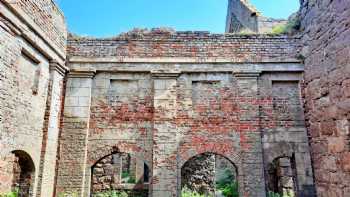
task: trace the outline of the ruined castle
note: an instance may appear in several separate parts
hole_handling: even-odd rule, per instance
[[[225,34],[211,34],[207,32],[178,32],[166,29],[136,30],[110,38],[97,39],[68,34],[63,14],[52,0],[0,0],[0,196],[16,189],[20,197],[61,197],[70,196],[88,197],[100,192],[113,190],[126,192],[129,196],[172,197],[180,196],[184,187],[217,195],[213,189],[218,179],[229,172],[237,184],[239,197],[267,197],[271,192],[282,194],[288,192],[297,197],[346,197],[350,194],[350,2],[346,0],[300,0],[300,9],[298,13],[298,30],[292,34],[269,34],[274,27],[289,21],[266,18],[245,0],[229,0]]]

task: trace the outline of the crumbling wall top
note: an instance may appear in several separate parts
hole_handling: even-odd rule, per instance
[[[227,62],[301,62],[296,58],[300,47],[299,38],[285,35],[277,35],[250,34],[246,35],[230,34],[212,34],[206,31],[175,31],[171,29],[160,28],[150,30],[144,29],[136,29],[118,36],[109,38],[102,38],[82,37],[71,34],[68,39],[67,53],[69,58],[73,57],[92,58],[159,58],[171,58],[174,60],[180,58],[203,58],[207,59],[211,58],[216,60],[221,59],[230,60]]]

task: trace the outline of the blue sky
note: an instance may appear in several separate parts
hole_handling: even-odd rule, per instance
[[[68,24],[69,30],[74,33],[98,37],[106,37],[116,35],[122,32],[126,32],[136,27],[142,28],[165,27],[171,27],[181,31],[189,30],[208,31],[215,33],[223,33],[225,29],[225,25],[227,8],[227,0],[56,0],[56,1],[64,13]],[[286,18],[292,13],[296,12],[299,7],[299,0],[251,0],[251,3],[254,5],[266,16],[277,18]]]

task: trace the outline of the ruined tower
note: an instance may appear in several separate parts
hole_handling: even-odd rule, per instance
[[[271,33],[273,28],[277,26],[286,24],[288,20],[280,19],[275,19],[266,17],[261,14],[254,6],[249,3],[249,0],[229,0],[228,7],[226,22],[226,33]]]

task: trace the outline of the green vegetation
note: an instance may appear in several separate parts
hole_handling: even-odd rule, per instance
[[[221,185],[218,189],[218,191],[222,191],[220,192],[224,195],[222,196],[229,197],[239,197],[239,188],[238,183],[236,180],[235,182],[228,184]]]
[[[285,24],[278,25],[274,27],[273,28],[271,33],[272,35],[287,34],[291,34],[298,30],[299,30],[300,26],[300,22],[299,18],[297,14],[295,14],[289,18],[287,23]]]
[[[132,184],[136,183],[136,178],[131,176],[130,174],[131,173],[127,171],[123,171],[121,176],[122,176],[123,183],[127,183]]]
[[[126,192],[122,191],[111,191],[113,190],[109,191],[100,192],[93,194],[93,197],[129,197],[129,196]]]
[[[268,197],[295,197],[294,193],[291,193],[283,194],[284,195],[270,191],[268,193]]]
[[[282,25],[278,25],[274,27],[273,28],[271,33],[274,34],[282,34],[287,33],[287,24],[280,24]]]
[[[203,195],[198,193],[194,191],[189,190],[187,187],[184,187],[181,192],[181,197],[208,197],[210,196]]]
[[[126,178],[130,177],[130,173],[127,171],[123,171],[121,177],[122,175],[122,179],[126,179]]]
[[[238,197],[239,195],[239,189],[238,182],[232,180],[235,180],[235,176],[231,169],[225,169],[224,173],[223,174],[220,179],[216,182],[216,190],[221,192],[225,197]]]
[[[126,182],[132,184],[136,183],[136,179],[133,177],[129,177],[128,181]]]
[[[19,195],[19,191],[20,190],[16,189],[13,191],[8,193],[2,194],[0,194],[0,197],[18,197]]]
[[[268,197],[283,197],[278,193],[274,193],[276,192],[269,191],[268,193]]]

